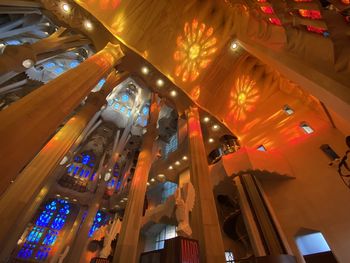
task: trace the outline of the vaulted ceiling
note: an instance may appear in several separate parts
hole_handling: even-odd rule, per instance
[[[139,75],[141,66],[148,64],[168,79],[169,86],[178,88],[180,93],[208,112],[234,133],[240,137],[244,144],[254,147],[261,144],[273,148],[282,143],[296,140],[304,135],[299,126],[301,122],[306,121],[316,130],[332,126],[319,101],[328,96],[334,97],[329,106],[340,112],[349,112],[350,97],[348,92],[349,64],[343,59],[337,59],[339,54],[347,54],[347,48],[339,45],[334,49],[335,38],[324,37],[326,31],[332,32],[330,27],[321,34],[305,30],[305,20],[292,24],[293,12],[286,13],[281,5],[277,5],[275,1],[262,1],[264,6],[271,6],[271,2],[275,8],[270,15],[258,12],[262,6],[254,1],[244,1],[170,0],[166,1],[152,0],[102,0],[74,1],[95,17],[112,35],[104,33],[96,28],[89,33],[94,42],[101,44],[114,38],[124,44],[131,54],[120,67]],[[173,100],[180,113],[189,104],[178,98]],[[282,110],[286,103],[295,110],[295,114],[288,116]],[[289,11],[299,7],[287,0]],[[327,27],[327,11],[325,17],[318,25]],[[230,47],[234,41],[240,46],[233,51]],[[280,18],[281,26],[277,23],[270,18]],[[143,76],[147,83],[156,79]],[[318,3],[311,8],[321,8]],[[319,98],[316,100],[310,93]],[[61,15],[61,19],[68,19]]]

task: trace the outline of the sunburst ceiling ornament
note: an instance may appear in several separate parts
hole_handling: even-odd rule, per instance
[[[245,120],[248,112],[251,112],[254,108],[256,103],[259,98],[259,94],[257,89],[255,88],[256,82],[252,80],[247,76],[242,76],[236,80],[234,89],[231,93],[231,114],[233,114],[233,118],[237,121],[241,120]]]
[[[207,27],[204,23],[200,23],[195,19],[190,23],[186,22],[184,26],[184,30],[183,35],[180,35],[177,39],[177,48],[174,54],[174,59],[177,63],[175,70],[175,75],[181,78],[183,82],[192,81],[196,80],[199,75],[201,70],[207,67],[212,60],[212,56],[217,50],[216,46],[217,40],[213,35],[214,31],[212,27]]]

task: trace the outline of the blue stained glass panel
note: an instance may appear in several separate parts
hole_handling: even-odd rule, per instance
[[[43,211],[40,215],[36,222],[37,227],[38,226],[45,227],[49,224],[49,222],[51,219],[53,215],[53,213],[48,211]]]
[[[45,206],[43,211],[39,215],[36,221],[34,226],[27,236],[24,243],[17,254],[17,258],[28,260],[32,260],[33,259],[42,261],[47,259],[51,250],[51,248],[55,243],[59,235],[59,231],[63,228],[66,222],[67,217],[70,213],[71,209],[71,205],[65,200],[59,199],[55,199],[55,200],[48,202]]]
[[[18,40],[7,40],[5,43],[8,45],[21,45],[21,42]]]
[[[54,69],[54,73],[58,75],[62,74],[64,71],[61,67],[57,67],[59,68]]]
[[[105,79],[101,79],[98,83],[97,86],[101,88],[105,83],[107,81]]]
[[[89,162],[91,158],[90,155],[86,154],[84,156],[83,154],[82,164],[87,165]]]
[[[56,66],[57,65],[53,62],[48,62],[44,64],[44,68],[49,69],[50,69]]]
[[[95,216],[93,224],[89,232],[89,237],[93,237],[92,236],[97,229],[104,225],[108,223],[109,217],[107,214],[101,211],[98,211]]]
[[[71,173],[74,167],[74,166],[75,165],[71,164],[68,169],[67,172],[67,173]]]
[[[69,68],[74,68],[78,66],[79,64],[79,62],[75,60],[71,62],[69,66],[71,67]]]
[[[142,111],[143,114],[146,115],[149,113],[149,106],[148,108],[147,106],[143,108]]]
[[[123,94],[121,98],[122,103],[123,102],[127,102],[129,100],[129,96],[127,94]]]
[[[78,165],[74,170],[73,175],[77,175],[76,174],[79,168]]]

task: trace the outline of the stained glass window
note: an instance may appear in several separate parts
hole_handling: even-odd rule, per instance
[[[176,132],[170,139],[169,143],[167,145],[166,143],[165,150],[165,159],[167,159],[167,158],[169,154],[169,153],[173,152],[177,149],[178,145],[178,140]]]
[[[89,232],[89,237],[92,237],[95,231],[101,227],[102,226],[108,223],[110,216],[106,213],[102,211],[99,210],[96,214],[94,219],[93,224]]]
[[[177,187],[177,184],[172,182],[165,182],[163,185],[162,199],[162,203],[164,203],[168,197],[174,194]]]
[[[23,244],[20,249],[17,255],[17,258],[29,260],[34,260],[43,261],[47,259],[51,250],[55,243],[60,233],[60,231],[64,226],[66,222],[68,217],[71,213],[71,205],[68,201],[60,199],[55,199],[46,203],[42,212],[38,216],[35,222],[35,224],[29,232],[25,239]]]

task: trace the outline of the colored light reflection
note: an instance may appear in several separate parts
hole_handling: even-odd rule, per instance
[[[232,117],[236,120],[245,120],[247,116],[247,113],[253,110],[258,99],[259,99],[259,95],[258,91],[255,87],[256,83],[246,76],[242,76],[236,80],[234,89],[231,93],[231,105],[230,103],[231,113]]]
[[[321,14],[319,10],[311,10],[303,9],[299,9],[299,14],[303,17],[313,19],[320,19],[322,18]]]
[[[88,0],[89,4],[92,4],[99,3],[100,8],[104,10],[108,9],[112,9],[113,10],[117,8],[120,5],[121,1],[122,0]]]
[[[207,27],[204,23],[200,23],[195,19],[190,23],[185,23],[183,35],[179,36],[177,39],[177,48],[174,54],[174,59],[177,63],[175,70],[175,75],[181,78],[183,82],[192,81],[196,80],[199,75],[201,70],[207,67],[211,61],[213,55],[217,50],[216,46],[217,40],[213,35],[214,31],[212,27]]]
[[[200,96],[200,92],[201,90],[200,86],[196,85],[198,86],[196,86],[191,90],[190,94],[191,98],[195,101],[197,101]]]
[[[266,14],[274,14],[274,11],[272,7],[270,6],[262,6],[260,7],[262,11]]]

